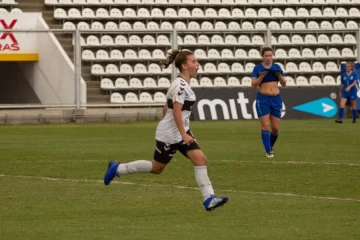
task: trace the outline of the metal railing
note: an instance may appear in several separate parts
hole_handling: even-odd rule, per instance
[[[87,101],[82,101],[86,92],[82,87],[85,83],[82,79],[82,51],[81,38],[83,34],[90,35],[88,34],[107,35],[116,34],[120,35],[127,34],[170,34],[171,48],[176,50],[179,46],[177,40],[179,34],[246,34],[256,34],[260,33],[264,35],[265,43],[268,46],[272,46],[271,38],[273,34],[301,34],[310,33],[318,35],[322,33],[355,33],[357,41],[357,62],[360,62],[360,29],[304,29],[282,30],[278,29],[246,30],[181,30],[174,29],[170,30],[87,30],[47,29],[5,29],[0,32],[18,34],[22,33],[35,34],[56,34],[72,34],[74,41],[73,76],[74,101],[71,103],[66,103],[60,102],[55,104],[44,101],[40,104],[4,104],[0,103],[0,109],[11,109],[34,108],[71,108],[76,109],[96,107],[116,107],[157,106],[160,104],[121,104],[105,103],[87,103]],[[172,67],[171,78],[173,79],[177,76],[178,72],[173,63]],[[42,52],[39,56],[39,64],[51,65],[51,62],[42,62]],[[69,58],[63,49],[58,49],[64,58]],[[45,48],[49,46],[39,46],[39,48]],[[60,45],[59,41],[55,40],[56,44]],[[240,43],[238,47],[242,47]],[[62,91],[67,91],[63,89]]]

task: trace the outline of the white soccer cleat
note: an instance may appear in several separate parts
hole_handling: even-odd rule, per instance
[[[274,148],[271,148],[271,149],[270,153],[273,154],[274,154]]]
[[[212,195],[203,203],[203,204],[207,212],[208,211],[213,211],[214,209],[223,205],[228,201],[228,197],[225,196],[219,197]]]

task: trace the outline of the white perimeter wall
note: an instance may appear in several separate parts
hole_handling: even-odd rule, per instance
[[[22,62],[19,63],[21,69],[43,105],[53,104],[72,105],[76,103],[75,93],[76,95],[75,86],[75,69],[74,65],[66,53],[62,48],[61,45],[52,33],[38,33],[37,42],[39,55],[39,59],[38,63]],[[80,104],[86,104],[87,100],[86,82],[81,77],[80,92]],[[37,29],[49,29],[45,21],[39,17]]]

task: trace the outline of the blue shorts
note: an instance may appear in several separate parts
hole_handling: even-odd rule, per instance
[[[349,90],[351,91],[347,92],[343,91],[341,97],[346,99],[349,100],[356,100],[357,98],[357,91]]]
[[[278,118],[281,118],[282,108],[282,99],[280,95],[281,94],[279,94],[275,96],[270,96],[264,95],[258,92],[256,99],[256,108],[257,114],[259,118],[268,114]]]

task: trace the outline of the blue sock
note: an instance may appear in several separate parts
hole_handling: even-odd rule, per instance
[[[278,137],[278,135],[274,135],[271,131],[270,139],[270,143],[271,149],[273,147]]]
[[[352,109],[354,110],[352,110],[353,121],[356,121],[357,115],[357,110]]]
[[[270,140],[270,132],[266,130],[261,130],[262,140],[266,153],[270,152],[271,151]]]
[[[339,113],[339,119],[343,120],[344,116],[344,108],[340,108]]]

